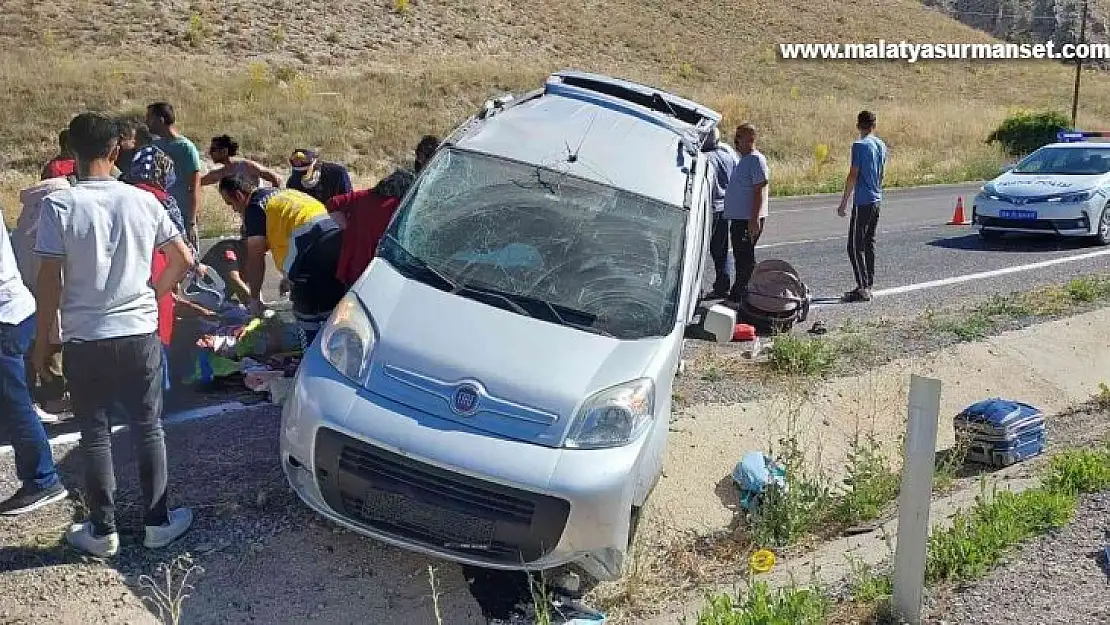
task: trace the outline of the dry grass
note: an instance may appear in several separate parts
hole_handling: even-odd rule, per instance
[[[185,10],[177,3],[112,0],[105,7],[81,0],[66,6],[0,0],[5,13],[0,35],[0,165],[23,174],[0,173],[0,199],[10,224],[16,192],[52,153],[55,133],[75,112],[88,108],[133,113],[155,99],[168,99],[178,106],[182,130],[203,148],[210,136],[228,131],[239,139],[246,155],[277,165],[293,146],[319,145],[327,157],[345,162],[368,184],[398,162],[407,162],[416,139],[425,132],[444,133],[490,95],[535,87],[548,71],[567,66],[613,73],[659,85],[707,103],[724,113],[726,129],[745,119],[761,128],[761,148],[770,158],[775,194],[840,190],[856,111],[866,106],[879,112],[879,133],[893,149],[887,178],[895,185],[977,179],[993,175],[1003,157],[982,140],[1013,107],[1068,109],[1072,70],[1050,62],[849,62],[783,61],[777,57],[778,42],[848,42],[878,35],[889,40],[972,42],[991,39],[911,0],[842,3],[793,0],[775,5],[746,0],[730,3],[701,0],[683,5],[622,0],[433,2],[362,2],[322,0],[313,6],[314,28],[305,28],[299,5],[289,0],[260,5],[242,0],[193,0]],[[1110,119],[1110,81],[1092,72],[1085,81],[1079,125],[1102,128]],[[208,231],[226,230],[233,220],[208,188],[201,222]]]

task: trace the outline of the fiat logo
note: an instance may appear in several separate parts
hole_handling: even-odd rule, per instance
[[[467,383],[460,386],[455,390],[452,397],[451,406],[452,410],[456,413],[463,416],[471,416],[477,412],[480,396],[478,388],[475,385]]]

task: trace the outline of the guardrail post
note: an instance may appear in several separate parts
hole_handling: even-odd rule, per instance
[[[940,414],[941,380],[912,375],[909,396],[907,434],[905,444],[905,460],[902,470],[899,500],[898,528],[894,567],[893,606],[902,623],[919,624],[924,586],[930,509],[935,462],[936,442]]]

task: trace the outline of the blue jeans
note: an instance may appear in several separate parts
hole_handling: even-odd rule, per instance
[[[0,426],[10,438],[14,451],[17,476],[25,486],[49,488],[60,482],[45,430],[33,407],[31,395],[27,383],[25,357],[30,350],[35,332],[35,315],[16,325],[0,323]]]

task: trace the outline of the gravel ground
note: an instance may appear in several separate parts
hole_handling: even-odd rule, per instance
[[[1035,623],[1040,624],[1110,624],[1110,565],[1102,551],[1110,542],[1110,491],[1082,499],[1073,522],[1059,532],[1044,536],[1028,544],[1006,564],[976,583],[939,594],[930,601],[927,610],[931,622],[942,621],[953,624]]]
[[[157,623],[139,585],[139,576],[155,574],[158,565],[190,552],[201,569],[191,578],[196,584],[185,604],[185,623],[365,623],[407,625],[435,623],[427,566],[435,566],[441,614],[447,624],[485,623],[458,567],[397,550],[334,527],[304,507],[288,487],[276,458],[280,411],[272,406],[171,427],[167,431],[171,478],[171,505],[189,505],[198,513],[194,527],[179,543],[156,553],[138,545],[137,479],[126,433],[117,434],[116,449],[120,492],[118,500],[122,547],[119,557],[107,562],[85,559],[59,540],[78,510],[77,494],[60,504],[20,518],[0,520],[0,623]],[[72,492],[79,486],[79,455],[71,445],[55,447],[55,457]],[[0,455],[0,494],[15,489],[11,454]]]

